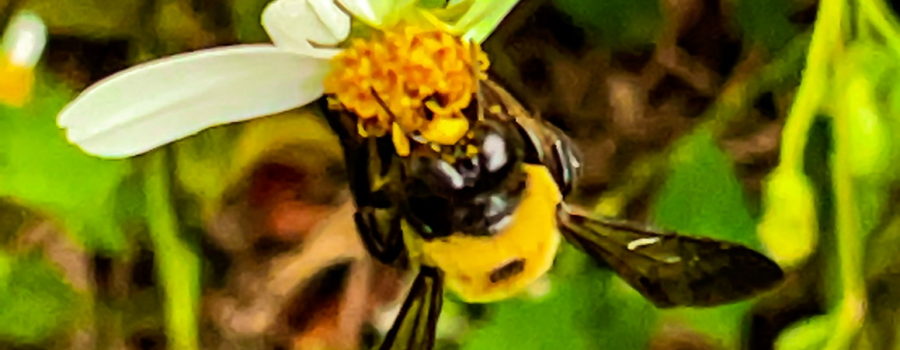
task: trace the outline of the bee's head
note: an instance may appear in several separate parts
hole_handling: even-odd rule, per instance
[[[446,236],[458,231],[472,235],[491,235],[504,227],[519,201],[525,185],[525,177],[521,167],[524,149],[523,141],[514,125],[494,120],[482,120],[473,125],[468,136],[455,145],[443,148],[438,152],[428,148],[412,153],[407,172],[409,181],[407,185],[408,209],[411,215],[410,221],[425,238]]]

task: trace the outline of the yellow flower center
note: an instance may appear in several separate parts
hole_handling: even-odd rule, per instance
[[[462,111],[469,106],[478,86],[478,80],[487,78],[485,72],[489,64],[486,56],[477,43],[469,42],[442,31],[411,26],[399,26],[376,35],[371,40],[355,39],[348,48],[333,59],[334,68],[325,81],[325,93],[333,96],[336,105],[358,115],[361,133],[377,135],[400,131],[407,135],[419,135],[427,141],[442,144],[454,144],[468,131],[469,121]]]

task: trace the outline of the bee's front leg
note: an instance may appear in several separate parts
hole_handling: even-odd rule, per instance
[[[401,224],[401,213],[398,203],[399,174],[398,163],[392,159],[393,151],[384,149],[393,146],[386,140],[380,140],[370,139],[367,146],[347,156],[355,168],[351,172],[351,189],[356,199],[357,211],[354,216],[355,222],[362,239],[369,252],[380,261],[388,264],[393,263],[404,251],[404,246]]]
[[[361,238],[370,254],[380,261],[387,264],[393,263],[405,251],[400,222],[401,216],[396,204],[398,175],[397,163],[393,157],[395,152],[389,138],[362,137],[357,130],[357,118],[346,111],[332,111],[323,99],[322,106],[326,112],[326,119],[339,138],[343,149],[350,190],[353,195],[357,210],[353,217]]]

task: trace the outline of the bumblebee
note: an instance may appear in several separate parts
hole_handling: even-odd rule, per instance
[[[652,230],[632,223],[589,215],[564,202],[577,182],[582,163],[576,146],[561,130],[533,116],[502,87],[488,79],[482,79],[473,102],[463,111],[471,121],[467,134],[453,145],[439,145],[411,134],[410,149],[399,152],[392,135],[363,136],[353,113],[332,102],[322,107],[332,128],[339,135],[344,151],[350,186],[356,205],[355,222],[366,248],[376,259],[392,265],[404,260],[418,266],[418,273],[394,323],[379,348],[384,349],[432,349],[435,339],[435,331],[445,286],[466,302],[489,302],[514,296],[549,270],[562,238],[609,266],[630,285],[659,307],[684,306],[710,306],[740,300],[773,286],[783,277],[780,267],[762,254],[737,244]]]

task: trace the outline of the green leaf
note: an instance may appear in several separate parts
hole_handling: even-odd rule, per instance
[[[121,38],[135,35],[140,29],[140,15],[146,8],[144,1],[134,0],[120,0],[116,1],[100,0],[23,0],[16,6],[36,12],[50,28],[62,29],[67,35],[108,38]]]
[[[584,28],[594,35],[599,43],[614,48],[625,48],[654,43],[662,27],[663,19],[662,12],[659,6],[660,2],[656,0],[598,0],[594,1],[574,0],[553,0],[552,2],[562,11],[571,16],[575,25]]]
[[[442,8],[447,4],[447,0],[420,0],[417,5],[420,7],[428,9],[441,8]]]
[[[684,308],[661,310],[661,317],[670,322],[682,322],[689,325],[693,329],[698,331],[715,340],[716,343],[722,344],[724,349],[740,349],[742,340],[741,336],[745,326],[746,315],[751,307],[751,302],[742,302],[710,308]]]
[[[60,221],[76,240],[90,249],[105,251],[119,251],[125,247],[125,239],[115,220],[116,199],[115,193],[122,180],[130,171],[130,164],[126,161],[115,161],[103,160],[89,156],[67,142],[63,133],[55,124],[57,113],[73,95],[56,82],[40,79],[35,89],[36,100],[20,109],[0,107],[0,196],[8,196],[25,206],[36,209]]]
[[[52,337],[68,322],[72,321],[76,313],[78,297],[68,284],[62,281],[61,274],[43,260],[35,257],[14,258],[0,252],[0,259],[10,266],[5,277],[0,276],[0,339],[22,344],[33,344]]]
[[[776,51],[782,47],[798,33],[798,29],[789,19],[795,2],[787,0],[738,0],[734,11],[737,23],[747,38],[760,43],[772,51]]]
[[[704,236],[746,244],[752,247],[759,247],[755,238],[755,223],[746,205],[743,189],[732,168],[731,162],[727,155],[718,148],[710,132],[703,130],[683,138],[672,153],[672,170],[652,206],[653,221],[659,226],[686,234]]]
[[[490,313],[485,323],[474,325],[472,333],[462,339],[464,350],[498,349],[635,349],[646,348],[650,332],[656,321],[654,308],[635,291],[616,278],[614,274],[591,263],[585,264],[589,260],[581,253],[568,246],[560,258],[582,258],[569,261],[580,264],[578,274],[570,274],[572,266],[567,266],[564,273],[551,275],[551,289],[548,294],[535,300],[516,298],[489,305]]]
[[[268,37],[264,29],[261,25],[260,20],[261,14],[264,8],[270,1],[266,0],[234,0],[232,3],[232,19],[238,39],[242,42],[261,42],[268,41]]]

